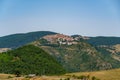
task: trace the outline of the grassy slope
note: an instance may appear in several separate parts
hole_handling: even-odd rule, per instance
[[[16,75],[8,74],[0,74],[0,80],[8,79],[8,77],[11,77],[9,76],[13,77]]]
[[[81,76],[81,75],[90,75],[90,76],[94,76],[97,77],[98,79],[100,79],[100,80],[120,80],[120,69],[107,70],[107,71],[95,71],[95,72],[77,72],[77,73],[69,73],[65,75],[62,75],[62,76],[41,76],[42,77],[39,76],[31,79],[32,80],[34,79],[34,80],[60,80],[61,77],[62,79],[66,77],[69,77],[71,75],[72,76],[72,75]],[[7,74],[0,74],[0,80],[2,79],[7,79],[8,78],[8,75]],[[12,79],[8,79],[8,80],[19,79],[19,80],[25,80],[25,78],[23,78],[21,79],[21,77],[20,78],[12,78]],[[68,75],[69,75],[69,76]],[[29,79],[28,79],[29,80]]]
[[[120,80],[120,69],[115,69],[111,70],[102,71],[90,72],[85,72],[71,73],[65,75],[74,75],[78,76],[83,75],[87,75],[94,76],[100,79],[101,80]]]

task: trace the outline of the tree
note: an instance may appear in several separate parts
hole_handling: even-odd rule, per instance
[[[19,69],[17,69],[19,68],[15,69],[14,74],[15,72],[16,77],[20,77],[21,75],[21,73]]]

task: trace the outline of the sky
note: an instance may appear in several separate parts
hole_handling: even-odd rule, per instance
[[[0,36],[3,36],[11,34],[19,33],[23,33],[35,31],[51,31],[69,35],[77,34],[85,36],[119,36],[120,38],[120,0],[0,0]]]

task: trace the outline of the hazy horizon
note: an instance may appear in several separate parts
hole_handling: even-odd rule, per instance
[[[56,32],[68,35],[72,35],[77,34],[85,36],[115,36],[120,37],[120,0],[0,0],[0,37],[3,36],[4,36],[17,33],[25,33],[35,31],[49,31]]]
[[[102,35],[94,36],[90,36],[78,34],[69,34],[59,33],[54,31],[50,31],[50,32],[54,32],[60,34],[69,35],[67,36],[77,35],[89,37],[120,37],[120,36],[106,36]],[[40,32],[38,31],[31,31],[29,32],[25,32],[21,33],[23,32],[19,33],[14,33],[6,35],[0,36],[1,37],[9,36],[10,35],[21,34],[25,34],[33,32]]]

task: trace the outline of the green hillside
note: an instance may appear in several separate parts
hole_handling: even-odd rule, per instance
[[[95,46],[104,45],[113,45],[120,44],[120,37],[89,37],[91,38],[87,40],[87,42]]]
[[[113,66],[113,68],[119,68],[120,66],[119,67],[120,61],[120,37],[91,37],[91,38],[87,40],[87,42],[94,46],[98,52],[100,52],[103,57],[106,61],[110,61]]]
[[[36,40],[40,38],[41,37],[46,36],[44,35],[56,34],[56,33],[48,31],[40,31],[36,32],[32,32],[23,34],[15,34],[2,37],[0,37],[0,48],[14,48],[19,47],[31,42]]]
[[[59,61],[68,72],[72,72],[87,71],[103,70],[105,70],[115,68],[116,68],[120,67],[120,62],[116,60],[109,55],[105,56],[100,50],[100,52],[95,48],[86,42],[84,41],[78,41],[78,43],[76,44],[70,45],[62,44],[62,45],[55,43],[54,45],[53,43],[51,44],[50,42],[43,39],[40,39],[40,40],[33,43],[34,44],[40,47],[53,56]]]
[[[21,74],[31,74],[46,75],[52,75],[63,74],[65,73],[65,69],[63,69],[63,68],[56,60],[43,50],[35,46],[31,45],[26,45],[28,46],[24,46],[14,50],[3,53],[0,54],[0,73],[15,74],[17,71],[17,73],[19,72]]]

